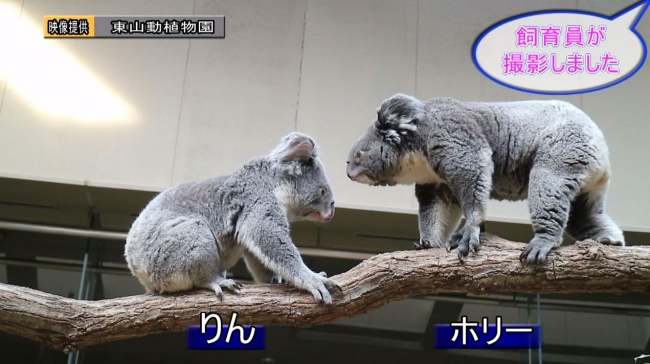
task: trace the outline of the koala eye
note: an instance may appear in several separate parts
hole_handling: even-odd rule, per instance
[[[356,159],[357,158],[360,158],[362,156],[362,152],[359,150],[357,150],[355,154]]]
[[[324,188],[320,188],[320,195],[324,197],[326,193],[326,190]]]

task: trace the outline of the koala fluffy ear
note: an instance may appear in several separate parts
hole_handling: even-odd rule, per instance
[[[409,116],[402,117],[398,125],[398,130],[399,128],[402,135],[406,131],[416,131],[418,125],[424,116],[420,111]]]
[[[409,132],[417,131],[417,127],[420,121],[424,116],[422,112],[421,102],[415,98],[404,94],[398,93],[383,102],[377,109],[377,119],[374,126],[379,130],[391,135],[405,135]]]
[[[382,128],[386,123],[386,121],[381,112],[381,108],[377,108],[376,110],[377,116],[375,122],[375,126],[378,128]]]
[[[273,151],[271,153],[272,158],[276,160],[285,162],[290,161],[296,161],[305,162],[314,157],[316,153],[316,145],[314,140],[307,135],[297,132],[292,132],[283,138]]]
[[[416,132],[420,123],[424,116],[421,110],[419,103],[416,99],[400,94],[384,102],[377,110],[377,119],[375,123],[375,128],[379,134],[383,136],[386,141],[397,145],[401,143],[404,137]]]

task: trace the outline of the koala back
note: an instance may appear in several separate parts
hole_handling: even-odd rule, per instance
[[[155,246],[160,236],[164,234],[180,220],[194,218],[206,222],[217,241],[232,239],[236,232],[236,228],[252,209],[281,210],[286,217],[286,221],[278,221],[278,224],[304,220],[318,222],[327,222],[334,216],[334,195],[324,165],[321,160],[314,139],[302,133],[294,132],[285,136],[269,154],[251,159],[232,174],[203,180],[185,183],[166,189],[154,198],[144,209],[134,222],[127,237],[126,256],[138,254],[142,246]]]
[[[497,102],[465,102],[447,97],[434,98],[424,101],[402,94],[397,94],[384,101],[377,110],[377,118],[360,137],[350,150],[347,163],[348,176],[353,181],[376,186],[403,184],[432,184],[445,182],[444,173],[438,167],[442,159],[453,160],[458,169],[474,169],[470,164],[461,166],[464,153],[480,154],[481,163],[493,176],[491,197],[496,199],[519,200],[527,197],[528,175],[533,165],[542,163],[557,168],[566,168],[568,173],[573,173],[587,184],[596,184],[609,173],[608,149],[602,133],[594,122],[580,109],[569,103],[556,100],[540,100]],[[563,161],[564,167],[555,165],[556,161]],[[575,172],[571,165],[579,165]]]

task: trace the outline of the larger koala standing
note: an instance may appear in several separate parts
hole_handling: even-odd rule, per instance
[[[150,202],[134,222],[126,239],[125,256],[129,268],[149,293],[177,292],[197,288],[212,289],[221,300],[224,288],[238,294],[241,284],[226,277],[226,273],[243,255],[246,265],[256,282],[270,283],[282,279],[311,293],[318,302],[328,304],[332,302],[330,290],[341,290],[336,282],[328,278],[324,272],[315,273],[305,265],[290,236],[289,222],[303,220],[326,222],[334,216],[334,202],[332,190],[323,165],[318,155],[315,142],[311,137],[294,131],[283,138],[269,155],[252,159],[231,175],[183,184],[163,191]]]
[[[611,174],[608,148],[603,135],[597,126],[584,112],[567,102],[557,101],[467,102],[445,97],[421,101],[405,94],[396,94],[383,102],[377,110],[377,118],[351,149],[347,162],[347,174],[352,181],[372,185],[415,184],[415,194],[419,204],[419,222],[420,242],[415,244],[418,249],[446,246],[448,250],[457,248],[461,261],[469,252],[478,250],[480,229],[485,219],[486,205],[489,199],[517,201],[527,199],[534,235],[521,254],[520,260],[527,263],[543,263],[551,250],[561,245],[564,230],[577,240],[594,239],[604,244],[625,245],[622,231],[605,212],[605,201]],[[462,215],[466,218],[464,226],[456,231]]]

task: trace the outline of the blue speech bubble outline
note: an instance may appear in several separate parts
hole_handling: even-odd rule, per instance
[[[521,14],[502,20],[486,29],[476,40],[472,48],[472,58],[474,63],[477,68],[485,77],[498,84],[507,88],[528,93],[546,95],[573,95],[590,93],[612,87],[626,80],[631,77],[641,69],[645,62],[647,57],[647,47],[645,41],[635,29],[650,5],[650,0],[642,0],[609,17],[601,14],[586,11],[574,10],[547,10],[537,11]],[[476,50],[482,39],[495,29],[504,24],[523,18],[538,15],[558,13],[562,13],[586,15],[592,16],[612,21],[619,17],[640,6],[641,4],[645,4],[629,29],[637,36],[643,47],[643,57],[635,69],[622,78],[607,84],[590,89],[577,91],[557,92],[537,91],[516,87],[505,83],[489,75],[480,65],[476,57]]]

